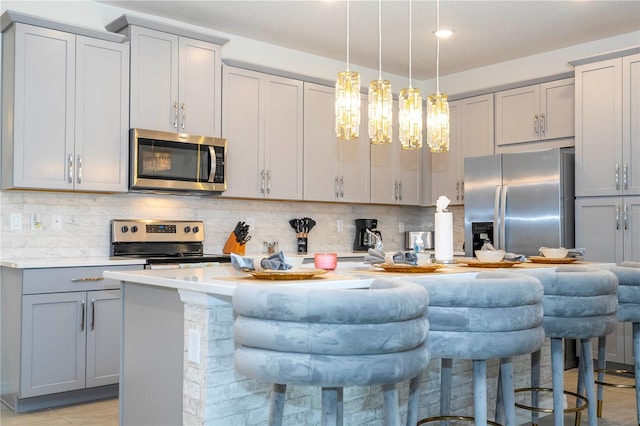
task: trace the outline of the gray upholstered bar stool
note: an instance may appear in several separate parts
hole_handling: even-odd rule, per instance
[[[441,359],[440,379],[441,383],[440,416],[423,419],[418,424],[444,420],[457,420],[474,421],[476,425],[499,424],[487,419],[487,393],[486,360],[499,357],[502,376],[501,389],[507,426],[515,425],[515,399],[514,394],[512,357],[532,353],[540,348],[544,340],[544,331],[541,326],[543,316],[542,307],[543,287],[537,279],[507,272],[481,272],[475,278],[463,278],[450,276],[439,279],[414,277],[410,280],[421,284],[429,291],[430,301],[428,314],[430,329],[428,342],[432,357]],[[474,416],[451,416],[451,405],[452,359],[473,360]]]
[[[400,280],[377,279],[365,290],[314,289],[254,284],[243,284],[238,286],[233,295],[233,306],[237,316],[234,326],[234,336],[237,346],[234,358],[236,370],[241,374],[259,381],[273,384],[269,425],[281,425],[287,384],[322,387],[322,425],[341,425],[343,416],[342,387],[351,386],[382,385],[386,425],[400,425],[399,401],[395,384],[410,379],[410,394],[420,393],[421,373],[429,363],[429,350],[426,343],[429,328],[426,312],[429,300],[428,292],[421,286]],[[408,406],[407,425],[415,425],[417,418],[417,406]]]
[[[615,330],[617,301],[616,292],[619,280],[611,272],[598,268],[580,265],[559,266],[554,270],[526,270],[518,273],[534,276],[540,280],[544,287],[543,309],[544,313],[543,327],[546,335],[551,341],[552,389],[540,388],[540,350],[532,355],[531,388],[515,391],[532,391],[532,406],[518,405],[518,407],[532,410],[532,424],[538,425],[538,412],[553,412],[555,426],[564,426],[564,393],[572,393],[564,391],[564,358],[563,339],[575,339],[580,341],[581,353],[590,355],[580,357],[579,367],[586,386],[586,406],[567,409],[571,413],[587,407],[590,426],[597,426],[593,365],[591,353],[591,339],[610,334]],[[541,409],[538,402],[538,391],[553,391],[553,410]]]
[[[640,262],[623,262],[618,266],[601,266],[615,274],[619,283],[617,291],[618,304],[617,315],[618,322],[632,322],[634,365],[634,372],[629,372],[625,370],[616,370],[616,372],[627,374],[633,374],[635,378],[635,385],[621,385],[605,381],[605,372],[611,371],[606,369],[606,335],[598,338],[598,359],[596,371],[598,375],[596,382],[598,386],[597,396],[598,400],[597,413],[598,417],[602,417],[604,390],[603,386],[610,386],[635,388],[636,396],[637,421],[640,426]]]

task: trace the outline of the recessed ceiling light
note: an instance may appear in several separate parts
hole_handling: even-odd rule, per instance
[[[441,38],[447,38],[452,36],[455,31],[450,29],[440,29],[439,31],[435,31],[433,32],[436,37]]]

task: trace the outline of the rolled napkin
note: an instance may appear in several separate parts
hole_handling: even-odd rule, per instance
[[[418,255],[413,251],[401,251],[384,253],[375,249],[370,248],[365,258],[364,262],[370,264],[378,264],[382,263],[391,264],[402,264],[417,265],[418,261]]]
[[[517,262],[523,262],[526,260],[526,256],[522,254],[518,254],[510,253],[505,252],[504,260],[508,261]],[[489,242],[485,242],[481,249],[482,250],[496,251],[495,247]]]
[[[238,270],[253,270],[257,271],[266,270],[289,270],[293,266],[286,263],[284,253],[281,251],[268,257],[255,258],[243,257],[233,253],[230,254],[231,258],[231,263],[234,268]]]

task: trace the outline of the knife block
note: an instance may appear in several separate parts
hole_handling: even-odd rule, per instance
[[[245,255],[245,244],[241,244],[237,242],[234,232],[231,232],[224,246],[223,251],[224,254],[228,254],[233,253],[239,255]]]

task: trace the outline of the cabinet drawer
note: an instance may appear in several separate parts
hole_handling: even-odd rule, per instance
[[[105,266],[83,267],[28,269],[23,271],[23,294],[51,293],[77,291],[90,291],[95,290],[118,289],[120,286],[120,282],[112,279],[103,278],[103,272],[106,270],[141,270],[143,265],[120,265],[116,266]]]

